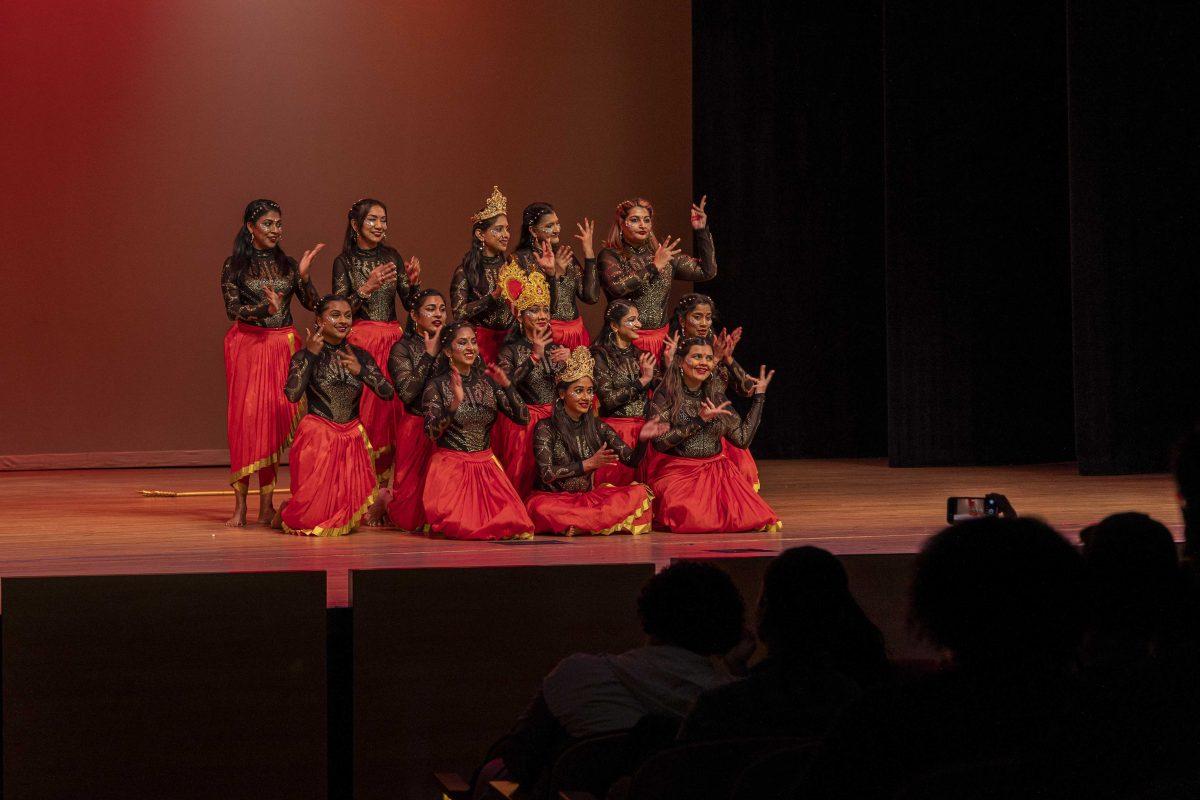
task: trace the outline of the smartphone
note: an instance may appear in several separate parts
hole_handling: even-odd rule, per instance
[[[947,497],[946,522],[952,523],[984,516],[998,516],[1000,509],[998,497],[993,495],[975,497]]]

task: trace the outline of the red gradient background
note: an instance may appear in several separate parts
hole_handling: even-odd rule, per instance
[[[451,272],[470,242],[467,219],[497,183],[508,196],[515,231],[522,206],[537,199],[555,203],[568,234],[585,214],[597,220],[597,250],[619,199],[642,192],[656,201],[659,232],[685,234],[691,189],[690,3],[617,0],[603,3],[335,2],[331,0],[89,3],[15,0],[0,4],[0,93],[5,111],[0,208],[9,346],[1,348],[0,455],[224,449],[223,334],[226,328],[218,276],[247,200],[264,195],[283,205],[286,249],[295,257],[318,240],[328,245],[313,268],[318,290],[329,291],[331,261],[342,240],[347,207],[359,196],[376,196],[389,204],[389,243],[422,260],[426,284],[447,290]],[[312,317],[296,306],[301,327]],[[593,331],[600,308],[587,314]]]

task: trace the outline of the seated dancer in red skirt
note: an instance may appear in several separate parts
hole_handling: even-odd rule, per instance
[[[514,262],[502,269],[499,274],[503,294],[512,306],[517,323],[507,337],[498,357],[497,364],[505,373],[528,408],[528,421],[521,425],[502,417],[497,419],[494,435],[497,455],[518,494],[525,497],[532,491],[536,468],[533,455],[533,430],[537,422],[550,416],[555,400],[556,372],[561,369],[570,353],[569,349],[552,342],[549,308],[550,293],[546,279],[539,270],[528,274]]]
[[[478,362],[478,346],[473,326],[469,322],[458,321],[444,326],[438,339],[446,367],[427,384],[422,400],[425,412],[425,432],[438,443],[428,467],[422,496],[427,530],[433,535],[454,539],[495,539],[532,538],[534,529],[520,498],[490,449],[490,433],[498,411],[519,424],[526,424],[529,411],[504,372],[494,364],[482,370]]]
[[[534,439],[538,478],[537,487],[525,503],[537,532],[571,535],[626,533],[641,534],[651,530],[651,493],[646,485],[637,482],[620,486],[596,483],[594,477],[598,469],[618,461],[630,469],[635,468],[645,452],[647,441],[668,430],[667,424],[656,420],[648,421],[638,433],[636,449],[631,447],[609,426],[591,413],[594,398],[593,359],[587,348],[580,346],[573,351],[558,379],[556,390],[558,398],[551,416],[537,423]]]
[[[298,264],[279,247],[283,226],[280,207],[272,200],[260,199],[248,204],[234,240],[232,255],[223,263],[221,286],[226,315],[233,323],[223,340],[227,385],[227,430],[236,510],[225,525],[245,526],[250,478],[257,472],[259,481],[259,523],[269,525],[275,513],[272,500],[276,479],[276,466],[290,442],[304,409],[286,398],[279,390],[286,378],[289,360],[300,345],[290,310],[293,296],[308,310],[316,309],[318,295],[310,278],[310,266],[323,243],[306,252]]]
[[[717,267],[712,236],[707,227],[706,198],[691,206],[691,223],[695,233],[695,244],[699,259],[681,254],[678,237],[673,243],[668,235],[660,244],[652,231],[653,206],[645,198],[636,198],[621,202],[616,209],[616,219],[605,247],[599,255],[600,278],[609,302],[623,298],[631,300],[638,309],[642,326],[641,334],[635,342],[637,347],[658,357],[667,334],[666,306],[673,280],[704,281],[716,277]]]
[[[569,245],[560,242],[561,225],[554,209],[549,203],[532,203],[523,210],[519,244],[513,256],[526,272],[542,271],[550,285],[550,324],[554,342],[570,349],[591,343],[577,303],[595,304],[599,297],[597,262],[593,246],[594,223],[585,218],[583,223],[577,223],[584,261],[582,266]]]
[[[693,533],[780,530],[781,524],[774,512],[755,491],[750,481],[723,453],[723,439],[746,448],[754,436],[760,420],[766,390],[774,374],[763,367],[754,384],[752,405],[744,421],[733,411],[714,378],[717,363],[709,339],[684,339],[679,345],[651,404],[651,417],[668,423],[671,430],[655,438],[654,445],[662,454],[649,481],[655,496],[655,525],[680,533]]]
[[[648,410],[649,392],[658,381],[655,356],[634,346],[640,334],[641,324],[637,307],[630,300],[616,300],[606,308],[604,325],[592,352],[595,362],[595,388],[602,420],[616,432],[629,447],[635,447]],[[618,462],[598,468],[595,477],[597,485],[608,483],[620,486],[628,485],[635,480],[635,469]]]
[[[351,344],[366,349],[380,366],[386,365],[392,346],[403,335],[396,313],[396,297],[407,311],[420,290],[420,261],[414,257],[407,261],[393,248],[383,243],[388,234],[387,208],[380,200],[364,197],[350,207],[342,252],[333,262],[333,292],[348,298],[354,311],[354,325],[349,340]],[[369,393],[361,398],[360,418],[367,433],[380,483],[393,461],[394,404]],[[397,273],[397,264],[404,264],[404,273]]]
[[[359,405],[364,385],[385,401],[394,397],[394,389],[368,351],[346,342],[351,330],[353,314],[349,300],[339,295],[326,295],[318,304],[316,330],[307,336],[305,348],[292,357],[284,393],[292,403],[305,396],[309,411],[299,424],[290,454],[291,498],[281,506],[275,524],[292,535],[337,536],[352,532],[376,498],[376,480],[364,427],[359,418]]]
[[[507,263],[505,255],[510,236],[505,198],[496,186],[483,209],[470,217],[473,223],[471,248],[453,274],[450,292],[453,313],[456,319],[470,322],[474,327],[479,353],[485,363],[494,364],[502,342],[514,322],[509,304],[503,298],[497,273]]]
[[[422,398],[426,385],[435,371],[439,349],[439,335],[446,319],[446,303],[441,293],[434,289],[426,289],[417,294],[404,336],[393,345],[388,362],[390,373],[400,405],[395,409],[395,461],[391,488],[387,502],[387,513],[392,525],[402,530],[413,532],[423,530],[425,522],[422,501],[422,495],[427,467],[433,451],[433,441],[425,434]]]
[[[682,296],[673,311],[670,327],[671,336],[664,347],[664,360],[668,362],[680,338],[711,338],[717,367],[714,377],[722,394],[731,389],[741,397],[752,397],[755,381],[733,357],[733,352],[742,335],[742,328],[738,327],[731,333],[724,329],[715,334],[716,307],[711,297],[696,292]],[[757,491],[760,485],[757,465],[749,451],[725,440],[724,447],[727,456],[745,474]]]

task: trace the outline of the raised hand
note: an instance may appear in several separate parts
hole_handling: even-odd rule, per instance
[[[362,370],[362,366],[352,348],[348,347],[336,351],[336,356],[341,367],[354,376],[359,376]]]
[[[405,262],[405,272],[410,286],[414,286],[420,282],[421,268],[420,259],[414,256],[409,259]]]
[[[591,456],[582,461],[582,465],[586,472],[590,472],[604,466],[610,465],[617,462],[619,458],[616,453],[605,444]]]
[[[759,377],[753,380],[753,394],[765,394],[766,390],[774,376],[775,372],[774,370],[767,371],[765,365],[760,365],[760,370]]]
[[[556,270],[554,275],[564,275],[567,271],[573,262],[573,253],[570,245],[561,245],[558,251],[554,253]]]
[[[663,346],[663,362],[667,365],[671,364],[678,347],[680,340],[680,332],[677,331],[666,339]]]
[[[691,208],[690,219],[692,226],[695,230],[700,230],[706,227],[707,223],[707,214],[705,210],[706,200],[706,195],[702,197],[699,205],[692,203]]]
[[[678,246],[681,239],[677,238],[672,242],[669,234],[659,245],[656,251],[653,259],[653,263],[656,269],[661,270],[665,268],[670,262],[673,259],[681,253],[681,248]]]
[[[590,259],[595,258],[595,254],[593,245],[594,227],[594,223],[585,217],[583,223],[576,223],[579,233],[573,237],[580,240],[585,259]]]
[[[423,344],[425,351],[429,356],[434,357],[438,356],[439,335],[437,332],[429,331],[422,331]]]
[[[269,286],[263,286],[263,292],[268,304],[268,309],[272,317],[278,314],[282,305],[282,296]]]
[[[564,365],[569,360],[570,352],[567,347],[555,347],[550,350],[549,359],[552,365]]]
[[[655,418],[647,421],[639,432],[638,441],[649,441],[669,432],[670,426],[667,422],[660,419]]]
[[[699,415],[702,421],[707,422],[711,421],[721,415],[732,415],[733,411],[729,409],[731,402],[727,400],[718,405],[714,405],[711,401],[707,399],[703,401],[699,410]]]
[[[449,373],[452,392],[452,399],[449,409],[452,414],[455,413],[464,401],[465,397],[465,393],[461,373],[456,369],[452,368]]]
[[[731,359],[732,348],[730,344],[729,337],[724,329],[713,337],[713,343],[714,359],[719,362],[723,360],[727,361]]]
[[[359,289],[360,295],[368,295],[373,293],[386,284],[394,281],[397,273],[397,268],[394,262],[389,262],[375,266],[369,274],[367,279]]]
[[[497,364],[492,364],[487,366],[485,373],[490,378],[502,389],[507,388],[512,384],[507,374]]]
[[[640,371],[639,380],[643,387],[647,386],[653,379],[656,365],[656,360],[652,354],[643,352],[638,358]]]
[[[298,265],[298,271],[299,275],[302,280],[307,280],[312,262],[315,257],[325,245],[323,243],[319,243],[309,250],[305,251]]]
[[[728,334],[728,339],[729,349],[728,356],[731,361],[732,359],[732,354],[737,345],[742,337],[743,331],[742,327],[738,326],[732,333]]]
[[[551,329],[548,325],[546,328],[540,331],[535,331],[530,339],[533,349],[533,353],[539,360],[544,357],[546,347],[553,342]]]
[[[548,241],[544,240],[540,242],[540,250],[537,251],[536,258],[538,264],[542,271],[548,274],[555,275],[556,271],[555,256],[552,247]]]
[[[318,318],[315,330],[306,329],[305,333],[306,337],[305,342],[305,346],[308,351],[315,355],[319,354],[323,349],[325,342],[323,336],[323,322]]]

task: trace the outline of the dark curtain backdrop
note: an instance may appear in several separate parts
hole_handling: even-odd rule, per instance
[[[1192,76],[1196,71],[1197,4],[1086,4],[872,0],[843,4],[695,2],[693,7],[695,188],[711,186],[722,273],[708,288],[728,319],[747,326],[741,361],[779,366],[756,452],[781,456],[884,455],[896,466],[1014,463],[1079,459],[1082,473],[1162,470],[1172,441],[1197,417],[1200,383],[1190,362],[1200,325],[1190,308],[1200,295],[1195,253],[1197,137]]]

